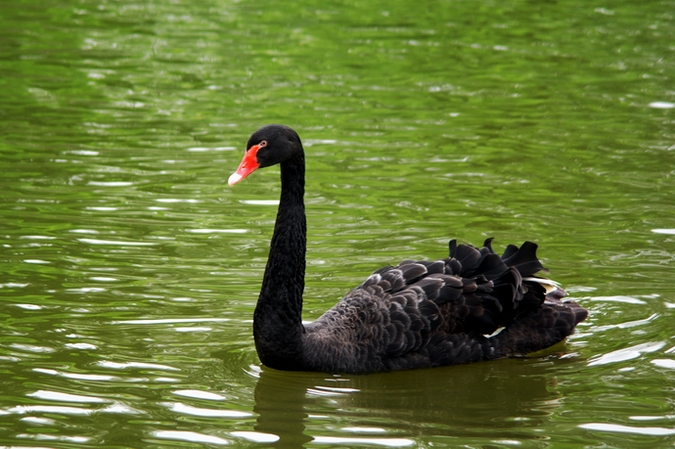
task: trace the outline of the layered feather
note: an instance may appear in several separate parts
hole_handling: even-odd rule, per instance
[[[316,321],[306,326],[303,336],[304,369],[347,372],[369,372],[438,366],[487,360],[544,349],[564,339],[586,315],[586,311],[574,302],[561,302],[565,292],[550,280],[534,276],[544,268],[536,257],[537,244],[526,242],[520,247],[510,245],[501,257],[492,250],[490,238],[482,248],[450,242],[449,258],[433,261],[403,261],[399,264],[377,270]]]

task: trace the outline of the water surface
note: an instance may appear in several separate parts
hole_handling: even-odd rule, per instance
[[[675,445],[675,366],[673,265],[675,222],[673,215],[675,124],[673,1],[604,4],[572,2],[359,2],[265,1],[129,2],[65,2],[49,5],[27,0],[0,13],[0,157],[1,333],[0,446],[48,448],[281,447],[598,447],[655,448]],[[279,372],[260,366],[251,337],[251,318],[266,259],[279,191],[278,168],[259,172],[231,190],[224,182],[237,165],[250,132],[273,121],[291,125],[301,134],[307,151],[308,267],[304,319],[314,319],[375,269],[408,258],[445,258],[450,237],[475,244],[494,236],[496,249],[531,239],[540,245],[539,257],[576,300],[591,312],[566,344],[528,358],[430,370],[362,376]]]

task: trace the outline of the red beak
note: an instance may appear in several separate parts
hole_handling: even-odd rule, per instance
[[[260,148],[260,145],[253,145],[245,154],[236,172],[231,175],[228,180],[229,186],[232,186],[245,178],[259,168],[260,166],[257,160],[257,153]]]

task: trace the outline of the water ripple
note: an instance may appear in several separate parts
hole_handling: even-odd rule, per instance
[[[81,238],[77,241],[94,245],[103,245],[126,246],[152,246],[157,245],[157,243],[149,242],[125,241],[106,240],[100,239]]]
[[[176,371],[180,371],[180,369],[175,367],[164,365],[152,363],[142,362],[126,362],[122,363],[109,361],[100,361],[96,363],[102,367],[116,369],[120,370],[131,369],[140,369],[161,370]]]
[[[200,443],[218,445],[229,445],[230,441],[219,437],[196,432],[187,431],[159,430],[151,432],[153,437],[157,438],[171,440],[184,441],[194,443]]]
[[[407,438],[359,438],[343,437],[321,436],[315,436],[311,442],[318,444],[337,445],[351,446],[366,445],[370,445],[390,447],[405,447],[415,445],[415,441]]]
[[[98,403],[111,402],[111,401],[103,398],[87,396],[43,390],[39,390],[28,394],[25,396],[52,401],[86,403]]]
[[[620,362],[634,359],[639,357],[644,353],[656,352],[667,344],[664,342],[653,342],[651,343],[643,343],[604,354],[589,362],[587,366],[594,366]]]
[[[222,409],[215,409],[196,407],[185,404],[183,403],[177,402],[175,403],[164,403],[160,404],[168,408],[172,411],[181,414],[204,417],[233,418],[244,418],[253,416],[251,413],[245,412]]]
[[[230,433],[234,436],[242,438],[246,440],[258,443],[273,443],[279,441],[280,437],[272,434],[259,432],[249,431],[235,431]]]
[[[225,400],[227,397],[217,394],[206,391],[200,390],[177,390],[173,392],[173,393],[179,396],[189,397],[194,399],[219,400]]]
[[[580,428],[607,432],[624,433],[628,433],[641,435],[662,436],[675,435],[675,429],[658,427],[638,427],[622,425],[602,423],[589,423],[579,425]]]

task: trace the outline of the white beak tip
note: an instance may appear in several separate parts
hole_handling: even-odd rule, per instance
[[[243,179],[243,176],[242,176],[235,172],[230,176],[228,180],[228,184],[230,187],[234,185]]]

